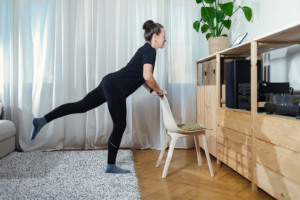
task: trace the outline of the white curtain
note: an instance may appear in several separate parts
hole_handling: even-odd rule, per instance
[[[29,140],[33,118],[42,116],[59,106],[66,103],[79,101],[89,92],[99,85],[105,75],[125,67],[139,47],[145,44],[142,26],[144,22],[150,19],[163,25],[166,31],[167,42],[164,49],[158,49],[157,54],[154,76],[160,88],[168,90],[170,103],[176,123],[196,122],[196,89],[195,60],[199,58],[200,47],[199,40],[200,34],[193,29],[193,22],[199,19],[199,8],[194,0],[33,0],[0,0],[0,99],[5,105],[4,119],[13,121],[17,129],[17,147],[23,151],[42,150],[67,149],[93,149],[106,147],[108,139],[112,131],[113,125],[106,103],[85,113],[69,115],[55,120],[45,126],[34,141]],[[150,94],[142,85],[137,91],[127,98],[127,125],[120,147],[161,149],[166,133],[163,125],[159,99]],[[182,138],[177,143],[176,148],[189,148],[194,147],[194,138]]]

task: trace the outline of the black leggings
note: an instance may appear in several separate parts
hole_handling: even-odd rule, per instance
[[[113,130],[110,136],[108,143],[108,164],[115,164],[117,154],[126,125],[126,98],[122,98],[117,95],[103,79],[98,87],[93,90],[89,93],[81,100],[77,102],[64,104],[56,108],[44,116],[48,123],[57,118],[67,115],[77,113],[83,113],[87,111],[97,107],[106,102],[107,102],[109,109],[110,114],[112,118],[113,124]]]

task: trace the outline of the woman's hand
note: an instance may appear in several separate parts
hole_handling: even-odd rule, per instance
[[[156,91],[152,91],[152,93],[153,95],[161,98],[162,100],[164,95],[167,97],[168,97],[168,92],[165,90],[163,90],[163,95],[160,96],[159,93],[158,95]]]

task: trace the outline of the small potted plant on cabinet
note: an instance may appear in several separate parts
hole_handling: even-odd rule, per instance
[[[242,7],[240,6],[233,12],[235,0],[233,2],[229,2],[224,4],[220,4],[218,0],[196,0],[196,4],[202,4],[201,11],[201,18],[199,21],[195,21],[193,24],[194,29],[199,33],[200,26],[202,22],[201,31],[203,33],[210,32],[206,34],[206,39],[208,40],[209,46],[209,54],[213,54],[217,52],[225,49],[229,47],[228,36],[225,34],[221,34],[225,26],[229,30],[231,26],[231,19],[232,15],[240,9],[242,9],[247,20],[250,22],[252,15],[252,11],[250,7],[244,6]],[[208,6],[205,5],[207,2]]]

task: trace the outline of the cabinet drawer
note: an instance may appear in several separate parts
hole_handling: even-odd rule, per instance
[[[241,154],[246,157],[251,158],[251,145],[252,147],[251,141],[251,137],[233,130],[220,126],[218,126],[218,143],[222,144],[224,146],[228,147],[233,150],[240,154]]]
[[[278,199],[285,199],[283,200],[291,199],[293,200],[300,199],[300,185],[297,183],[263,166],[255,162],[254,164],[254,168],[253,172],[254,174],[253,179],[255,184],[256,184],[265,191],[274,197]]]
[[[229,148],[218,143],[218,158],[224,163],[242,175],[249,180],[251,180],[251,159],[248,158],[236,152]]]
[[[281,147],[276,145],[271,144],[267,142],[262,141],[255,138],[254,141],[254,159],[257,163],[261,164],[282,175],[295,181],[296,182],[300,183],[300,153],[287,149]]]
[[[219,108],[218,111],[218,125],[223,127],[228,128],[241,133],[251,136],[250,129],[250,123],[251,113],[248,111],[237,110],[225,108]]]
[[[295,151],[300,152],[300,120],[299,120],[292,118],[282,117],[276,116],[270,116],[261,114],[257,114],[255,118],[254,127],[254,137],[259,139],[265,141],[290,149]]]

